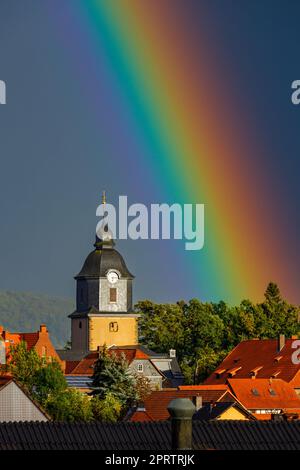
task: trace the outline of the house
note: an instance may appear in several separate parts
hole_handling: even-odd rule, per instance
[[[203,420],[207,421],[216,420],[254,420],[255,418],[249,411],[238,402],[234,401],[235,402],[220,402],[205,404],[195,413],[193,419],[198,420]]]
[[[230,391],[246,409],[250,411],[258,419],[270,419],[275,416],[283,414],[288,418],[298,419],[300,415],[300,399],[292,386],[281,379],[249,379],[234,378],[226,380]]]
[[[278,339],[271,339],[261,340],[255,339],[243,341],[236,346],[226,357],[214,372],[205,380],[204,384],[225,384],[230,378],[243,379],[255,378],[258,379],[281,379],[291,385],[300,396],[300,364],[294,364],[292,361],[292,354],[296,351],[292,346],[296,337],[287,339],[281,334]]]
[[[64,370],[65,364],[61,360],[54,347],[50,339],[48,331],[46,325],[42,324],[37,332],[23,333],[12,333],[7,330],[5,330],[3,326],[0,326],[0,364],[4,364],[10,360],[10,347],[18,345],[22,341],[26,342],[27,348],[28,350],[35,349],[39,356],[45,358],[45,360],[50,361],[53,359],[57,360],[62,366]]]
[[[129,369],[133,375],[138,375],[140,374],[149,379],[150,385],[153,389],[161,389],[163,385],[163,382],[168,380],[160,370],[156,366],[151,357],[144,350],[141,346],[125,346],[123,347],[112,347],[108,349],[108,354],[114,354],[125,357],[129,365]],[[91,352],[80,360],[66,361],[65,377],[69,386],[77,388],[84,392],[90,391],[92,386],[92,377],[94,370],[94,366],[99,354],[98,352]],[[64,357],[68,357],[67,351]]]
[[[0,377],[0,422],[23,421],[37,421],[42,422],[50,419],[46,413],[37,402],[35,402],[27,392],[15,380],[10,377]]]
[[[196,410],[194,418],[203,420],[210,419],[254,419],[251,414],[243,406],[231,393],[226,385],[208,386],[201,385],[199,386],[180,386],[175,389],[165,389],[158,391],[153,391],[144,401],[144,403],[132,409],[126,417],[126,420],[133,422],[154,421],[169,420],[169,413],[167,408],[170,401],[176,398],[190,398],[196,406]]]

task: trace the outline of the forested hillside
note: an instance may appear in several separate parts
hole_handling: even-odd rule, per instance
[[[37,331],[41,323],[46,324],[50,333],[52,341],[56,348],[60,348],[64,346],[66,342],[70,337],[70,321],[66,316],[75,309],[73,300],[49,296],[42,294],[38,294],[23,292],[0,291],[0,323],[4,328],[13,332],[28,332]]]

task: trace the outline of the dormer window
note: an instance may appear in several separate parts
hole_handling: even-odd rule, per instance
[[[243,367],[241,366],[234,368],[229,370],[228,373],[229,376],[232,377]]]
[[[281,371],[282,370],[278,370],[274,372],[271,376],[272,378],[276,378],[279,374],[280,376]]]
[[[274,360],[276,361],[274,362],[279,362],[282,358],[284,356],[276,356]]]
[[[257,367],[251,370],[250,374],[252,377],[256,377],[258,373],[263,367],[264,366],[257,366]]]
[[[226,372],[226,369],[217,369],[215,373],[217,378],[221,378],[220,377],[224,372]]]
[[[142,363],[138,363],[137,368],[138,372],[142,373],[143,371],[143,364]]]

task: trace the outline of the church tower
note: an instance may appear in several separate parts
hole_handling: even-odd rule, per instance
[[[111,232],[107,226],[102,226],[100,237],[96,236],[95,248],[87,257],[80,272],[75,276],[76,284],[76,310],[69,317],[71,321],[71,342],[73,351],[94,351],[105,344],[109,347],[113,345],[117,346],[134,345],[138,344],[138,336],[137,323],[139,315],[132,312],[132,284],[134,277],[129,271],[121,254],[114,248],[115,243]]]

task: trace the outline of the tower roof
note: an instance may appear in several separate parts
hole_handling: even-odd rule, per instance
[[[94,244],[95,248],[87,257],[80,272],[75,277],[76,280],[82,278],[94,278],[105,277],[109,270],[115,270],[119,272],[122,277],[134,279],[134,277],[129,271],[121,254],[116,250],[114,248],[115,243],[113,239],[113,234],[104,219],[101,226],[97,231],[96,240]],[[106,205],[106,192],[103,190],[102,197],[102,205]]]
[[[129,271],[121,254],[114,248],[112,244],[104,244],[96,239],[95,248],[87,257],[80,272],[75,276],[75,279],[84,278],[94,278],[105,277],[109,270],[115,270],[119,272],[122,277],[129,278],[135,278]]]

